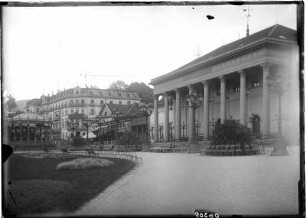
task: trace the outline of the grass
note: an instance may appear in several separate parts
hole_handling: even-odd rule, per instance
[[[136,165],[132,162],[127,160],[107,158],[115,164],[107,167],[75,170],[56,170],[57,165],[62,162],[72,160],[67,157],[63,160],[56,158],[45,158],[41,159],[37,158],[24,157],[19,155],[12,155],[8,160],[8,171],[7,180],[12,183],[4,190],[6,202],[4,210],[10,215],[16,215],[34,213],[59,212],[73,212],[85,203],[92,199],[104,190],[111,184]],[[9,190],[18,206],[14,205],[12,198],[7,192]]]

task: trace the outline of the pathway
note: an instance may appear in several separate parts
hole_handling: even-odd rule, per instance
[[[207,209],[225,215],[238,214],[242,215],[249,214],[298,214],[298,196],[299,164],[299,154],[298,147],[292,147],[289,156],[272,157],[268,155],[225,157],[201,156],[197,154],[163,153],[138,153],[143,159],[144,164],[131,171],[121,179],[112,185],[94,199],[83,206],[76,214],[81,215],[133,215],[140,214],[144,215],[163,214],[191,214],[194,208]]]

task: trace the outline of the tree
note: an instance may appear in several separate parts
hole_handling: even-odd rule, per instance
[[[108,88],[111,90],[126,90],[126,89],[128,86],[124,81],[118,80],[115,82],[111,83],[110,87]]]
[[[144,83],[143,82],[139,83],[137,82],[133,82],[127,87],[126,91],[133,92],[133,93],[137,93],[138,95],[141,99],[141,101],[147,104],[149,103],[153,103],[154,100],[153,89],[148,86]]]
[[[8,96],[8,101],[6,103],[8,107],[9,113],[13,108],[17,107],[17,105],[15,101],[16,99],[11,95]]]

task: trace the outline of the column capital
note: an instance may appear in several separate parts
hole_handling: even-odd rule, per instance
[[[237,70],[238,74],[242,75],[241,76],[246,74],[245,70],[238,70],[238,72]]]
[[[217,77],[220,79],[221,83],[224,83],[226,78],[225,77],[224,75]]]
[[[177,93],[180,93],[181,89],[180,91],[180,88],[176,88],[173,90]]]
[[[265,62],[259,65],[264,69],[267,69],[273,66],[273,64],[269,62]]]
[[[201,82],[205,87],[206,84],[207,86],[209,82],[208,81],[208,80],[205,80]]]

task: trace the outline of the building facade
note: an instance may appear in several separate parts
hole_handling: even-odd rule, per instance
[[[105,103],[111,104],[128,105],[140,102],[140,99],[136,93],[132,93],[120,90],[107,90],[87,87],[87,88],[76,87],[74,88],[62,91],[54,95],[41,97],[41,114],[46,115],[52,123],[53,139],[58,140],[70,140],[73,136],[78,135],[82,136],[87,134],[87,132],[93,132],[98,126],[93,121],[99,114],[102,108]]]
[[[28,147],[46,145],[51,144],[52,133],[51,128],[51,122],[45,119],[41,116],[37,114],[33,113],[23,113],[10,118],[5,118],[4,121],[4,143],[7,143],[14,147]]]
[[[289,85],[287,90],[282,97],[282,112],[283,134],[291,141],[298,142],[299,133],[299,49],[296,38],[296,31],[280,25],[275,25],[268,28],[223,46],[185,65],[174,71],[151,80],[151,84],[154,88],[154,112],[151,117],[152,136],[155,142],[162,141],[170,141],[170,135],[174,134],[174,139],[179,141],[186,137],[190,142],[198,138],[208,139],[216,122],[223,122],[228,119],[233,119],[238,121],[243,125],[250,127],[255,135],[270,135],[278,131],[277,125],[278,103],[278,96],[269,89],[268,76],[279,72],[283,72]]]
[[[100,112],[99,119],[100,127],[97,133],[102,139],[106,141],[110,141],[118,139],[125,133],[130,132],[134,137],[138,143],[142,143],[147,142],[149,134],[149,128],[148,130],[149,123],[149,119],[146,112],[141,109],[140,104],[136,103],[130,105],[110,104],[105,103]]]

